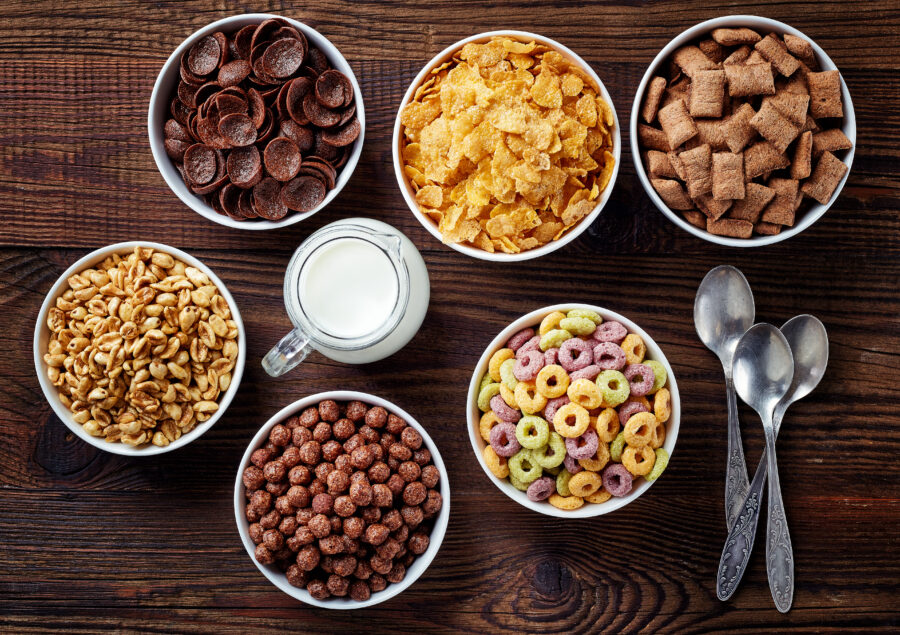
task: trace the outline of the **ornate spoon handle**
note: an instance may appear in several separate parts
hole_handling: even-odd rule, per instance
[[[732,378],[729,372],[726,376],[726,386],[728,417],[728,460],[726,470],[725,507],[727,528],[731,529],[735,524],[740,514],[750,489],[739,424],[736,395]]]
[[[791,608],[794,588],[794,568],[792,546],[783,504],[775,451],[775,433],[770,427],[766,431],[769,490],[766,557],[768,578],[771,593],[777,608],[780,612],[785,613]]]

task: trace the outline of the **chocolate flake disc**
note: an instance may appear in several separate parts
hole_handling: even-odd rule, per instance
[[[341,72],[334,70],[328,70],[321,74],[318,78],[315,85],[315,92],[317,101],[322,105],[329,109],[333,109],[338,108],[344,105],[345,89],[345,83],[349,85],[349,81]]]
[[[241,220],[244,218],[239,212],[239,198],[243,191],[232,183],[226,183],[218,193],[218,199],[223,210],[228,216],[237,220]]]
[[[194,144],[185,151],[184,158],[185,171],[188,177],[194,185],[201,185],[209,183],[214,177],[216,173],[216,155],[214,149],[203,144]]]
[[[312,81],[305,77],[301,77],[291,80],[286,100],[286,108],[289,115],[295,122],[301,125],[305,125],[310,122],[303,110],[303,100],[313,87]]]
[[[191,72],[198,76],[204,76],[210,74],[217,68],[221,52],[217,39],[210,35],[202,38],[192,47],[188,55],[188,67]]]
[[[238,59],[249,60],[250,55],[252,38],[258,26],[250,24],[244,27],[237,32],[234,37],[234,42],[238,55]]]
[[[246,189],[241,192],[238,202],[238,212],[245,218],[256,218],[257,216],[252,205],[252,190]]]
[[[281,194],[282,188],[281,184],[273,178],[267,177],[260,181],[253,189],[253,202],[255,210],[260,216],[269,220],[278,220],[282,218],[287,214],[288,208],[282,200]]]
[[[226,171],[232,183],[241,189],[249,189],[256,185],[262,178],[262,164],[259,151],[255,145],[237,148],[230,151],[226,163]]]
[[[326,192],[324,184],[319,180],[310,176],[298,176],[284,185],[281,191],[281,199],[287,208],[301,212],[307,212],[314,209],[324,200]]]
[[[232,113],[221,118],[218,125],[219,134],[231,145],[237,147],[248,146],[254,143],[257,138],[257,131],[249,116],[239,113]]]
[[[216,96],[215,101],[219,116],[222,117],[235,113],[247,115],[248,110],[248,105],[247,100],[232,94],[224,93],[220,93]]]
[[[288,119],[281,122],[280,135],[291,139],[297,146],[301,153],[307,153],[313,146],[315,139],[314,133],[308,128],[300,125],[291,119]]]
[[[307,54],[309,59],[308,62],[309,66],[319,75],[329,69],[329,63],[324,53],[320,50],[316,48],[310,48]]]
[[[322,141],[330,145],[337,147],[341,147],[346,146],[354,142],[358,137],[361,131],[361,126],[357,118],[354,117],[349,123],[339,128],[323,131],[321,137]]]
[[[248,104],[249,110],[248,114],[257,129],[263,124],[265,116],[265,103],[259,92],[255,88],[251,88],[247,91],[248,99]]]
[[[303,111],[310,122],[319,127],[326,128],[336,125],[340,119],[340,113],[328,109],[319,104],[314,93],[308,93],[303,100]]]
[[[164,139],[171,139],[191,143],[192,139],[186,127],[181,123],[175,119],[170,119],[166,121],[164,128]]]
[[[278,137],[268,143],[263,154],[265,166],[269,174],[277,180],[283,182],[291,180],[297,173],[301,165],[301,154],[296,144],[288,138]]]
[[[262,58],[263,70],[269,75],[278,79],[289,77],[302,65],[304,51],[301,43],[293,38],[284,38],[273,43],[267,48]]]
[[[164,147],[167,154],[173,161],[179,162],[183,162],[186,150],[191,146],[192,142],[186,142],[181,140],[170,138],[166,138],[164,141]]]
[[[247,60],[241,59],[236,59],[222,66],[217,76],[217,81],[220,86],[227,87],[236,86],[249,76],[252,69],[250,64]]]

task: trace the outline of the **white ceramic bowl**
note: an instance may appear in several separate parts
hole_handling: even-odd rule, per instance
[[[243,545],[254,564],[272,584],[295,599],[317,607],[342,610],[362,608],[381,603],[401,593],[410,586],[423,574],[438,552],[447,529],[450,509],[450,491],[447,471],[437,447],[423,426],[405,411],[385,399],[366,393],[354,391],[330,391],[307,396],[287,406],[271,417],[258,431],[246,449],[236,475],[234,494],[234,509],[236,521]],[[274,426],[308,407],[328,399],[340,402],[358,400],[373,406],[380,406],[403,419],[421,434],[425,446],[431,453],[433,463],[440,472],[440,491],[443,501],[442,507],[435,521],[427,550],[417,558],[407,570],[405,578],[398,584],[390,584],[383,590],[372,594],[368,600],[359,603],[347,597],[341,598],[333,597],[322,600],[314,599],[307,590],[292,586],[281,571],[274,565],[263,565],[254,558],[255,546],[249,535],[249,524],[245,515],[246,497],[242,476],[244,471],[250,464],[250,458],[253,451],[262,446]]]
[[[595,504],[586,504],[576,510],[568,511],[558,509],[545,501],[537,502],[531,501],[524,492],[517,489],[506,479],[500,479],[491,472],[482,455],[487,444],[480,435],[479,424],[482,413],[477,405],[480,381],[488,370],[489,360],[493,353],[504,346],[510,337],[521,330],[531,327],[537,331],[537,326],[544,317],[554,311],[568,312],[573,309],[588,309],[599,313],[604,321],[615,320],[624,325],[630,333],[637,333],[643,340],[647,348],[646,359],[659,361],[667,371],[667,387],[671,394],[671,416],[666,425],[666,437],[663,446],[670,456],[670,465],[679,430],[680,418],[680,396],[673,371],[662,350],[638,325],[621,315],[601,307],[585,304],[567,303],[540,308],[517,319],[500,332],[486,348],[474,370],[469,387],[466,406],[469,438],[474,452],[480,465],[491,482],[510,498],[527,508],[545,515],[563,518],[584,518],[600,516],[624,507],[645,493],[655,481],[651,482],[644,479],[635,479],[636,484],[630,493],[623,497],[614,497],[603,503]]]
[[[270,14],[255,13],[231,16],[214,22],[196,31],[178,46],[162,67],[151,93],[148,120],[149,139],[152,153],[158,168],[168,186],[188,206],[203,217],[220,224],[240,229],[263,230],[279,228],[299,222],[311,216],[326,206],[336,197],[351,178],[361,154],[365,132],[365,116],[362,92],[351,67],[336,47],[316,30],[298,21],[282,16]],[[353,144],[351,153],[346,163],[339,171],[335,186],[315,209],[305,213],[291,212],[279,221],[259,220],[238,221],[218,213],[202,198],[193,193],[185,184],[180,174],[164,149],[164,124],[171,116],[169,108],[171,99],[180,80],[180,58],[199,39],[217,31],[232,34],[247,25],[258,23],[271,18],[281,18],[305,35],[311,45],[320,49],[334,68],[348,77],[354,89],[357,117],[361,126],[360,135]]]
[[[246,334],[237,304],[222,281],[202,262],[181,250],[163,244],[144,241],[133,241],[110,245],[94,251],[79,259],[66,270],[49,290],[38,314],[33,342],[34,363],[43,393],[54,412],[73,433],[85,442],[107,452],[129,456],[146,456],[164,453],[183,447],[208,431],[224,414],[237,391],[241,381],[246,358]],[[137,448],[120,442],[110,443],[101,438],[91,436],[77,423],[72,419],[72,413],[61,401],[57,391],[47,376],[48,367],[43,358],[46,352],[50,333],[46,323],[48,311],[68,286],[68,277],[102,262],[107,256],[116,253],[127,255],[132,252],[135,246],[148,247],[167,253],[189,265],[197,268],[207,275],[227,302],[238,329],[238,358],[232,374],[232,380],[228,389],[218,400],[219,408],[210,418],[165,447],[148,444]]]
[[[850,94],[842,76],[840,81],[844,113],[842,130],[855,146],[843,154],[842,160],[849,169],[826,205],[814,202],[799,218],[793,227],[784,229],[777,235],[755,235],[748,239],[744,239],[715,235],[691,225],[678,213],[668,208],[652,186],[642,161],[637,132],[644,94],[648,84],[659,68],[677,48],[717,28],[728,27],[748,27],[763,33],[791,34],[806,39],[811,45],[821,70],[839,70],[826,53],[810,38],[797,29],[778,21],[763,17],[744,15],[734,15],[710,19],[685,30],[664,47],[649,66],[640,83],[633,104],[630,121],[631,148],[637,174],[643,187],[656,207],[674,223],[694,235],[716,244],[740,247],[753,247],[773,244],[787,239],[803,231],[821,218],[837,199],[849,176],[855,152],[856,140],[856,125],[855,114]]]
[[[533,249],[514,254],[499,252],[491,253],[475,247],[459,243],[448,243],[449,247],[459,252],[478,259],[502,262],[519,261],[537,258],[552,252],[573,241],[595,221],[608,201],[614,188],[620,165],[621,139],[619,123],[614,104],[603,83],[588,63],[570,49],[551,39],[530,32],[510,30],[500,30],[477,34],[459,41],[443,50],[428,62],[411,83],[399,107],[393,131],[392,148],[394,170],[402,195],[413,214],[419,221],[439,242],[443,239],[437,225],[433,220],[421,212],[415,200],[415,194],[404,172],[400,150],[401,132],[400,113],[412,99],[416,90],[432,69],[448,60],[468,42],[488,42],[492,37],[505,36],[526,42],[534,41],[548,46],[566,57],[589,76],[602,97],[610,106],[614,116],[613,143],[614,169],[608,185],[598,199],[594,209],[574,227],[559,239]]]

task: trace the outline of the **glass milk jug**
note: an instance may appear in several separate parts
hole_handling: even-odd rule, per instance
[[[279,376],[299,365],[313,348],[333,360],[353,364],[370,363],[392,355],[408,343],[420,328],[429,304],[430,282],[424,261],[412,242],[400,231],[381,221],[363,218],[349,218],[332,223],[315,232],[296,250],[287,267],[284,284],[285,303],[288,315],[295,328],[262,358],[262,366],[271,376]]]

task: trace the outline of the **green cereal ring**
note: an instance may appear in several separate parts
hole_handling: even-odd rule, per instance
[[[534,415],[524,415],[518,422],[516,426],[516,438],[521,446],[527,449],[536,450],[547,445],[549,438],[550,431],[548,422],[542,418]]]
[[[511,484],[517,489],[521,491],[527,491],[529,484],[521,482],[517,479],[510,473],[508,478]]]
[[[621,462],[621,459],[625,444],[625,440],[624,431],[621,431],[610,444],[609,450],[610,454],[610,459],[615,462]]]
[[[667,378],[667,373],[665,368],[659,361],[653,360],[644,360],[642,363],[652,369],[654,373],[654,382],[648,394],[654,394],[666,384]]]
[[[603,318],[596,312],[588,309],[572,309],[567,314],[567,318],[585,318],[591,320],[596,325],[603,323]]]
[[[587,336],[592,334],[596,328],[596,324],[590,319],[586,317],[566,317],[560,321],[559,326],[564,329],[575,335],[582,336]]]
[[[628,398],[630,394],[630,385],[624,374],[616,370],[604,370],[597,376],[596,383],[602,395],[604,402],[611,407],[615,407],[625,402]]]
[[[533,455],[538,464],[548,471],[561,465],[565,459],[566,453],[565,443],[561,435],[554,431],[550,431],[548,440],[545,446],[539,449],[533,450]],[[548,455],[548,450],[553,452]]]
[[[546,351],[551,348],[557,348],[565,341],[573,337],[569,331],[562,329],[554,329],[549,331],[541,337],[539,346],[542,351]]]
[[[544,472],[549,474],[553,476],[557,476],[563,469],[562,465],[558,465],[558,466],[551,468],[544,468]]]
[[[516,360],[515,358],[510,358],[502,363],[499,370],[501,378],[501,382],[510,390],[514,390],[518,382],[513,373]]]
[[[663,448],[659,448],[655,450],[656,458],[653,468],[644,478],[648,481],[654,481],[661,475],[667,466],[669,458],[667,451]]]
[[[533,456],[532,451],[528,449],[523,449],[508,459],[508,465],[511,477],[515,477],[518,481],[524,484],[529,484],[541,476],[543,469],[536,461]]]
[[[490,402],[491,398],[500,393],[500,383],[488,383],[481,388],[477,400],[477,405],[481,411],[486,412],[490,410]]]
[[[570,491],[568,485],[569,481],[573,475],[569,471],[564,469],[557,476],[556,481],[557,493],[561,496],[570,496]]]
[[[492,378],[491,378],[489,373],[485,373],[485,374],[482,378],[479,387],[479,391],[483,389],[484,387],[493,382]]]

